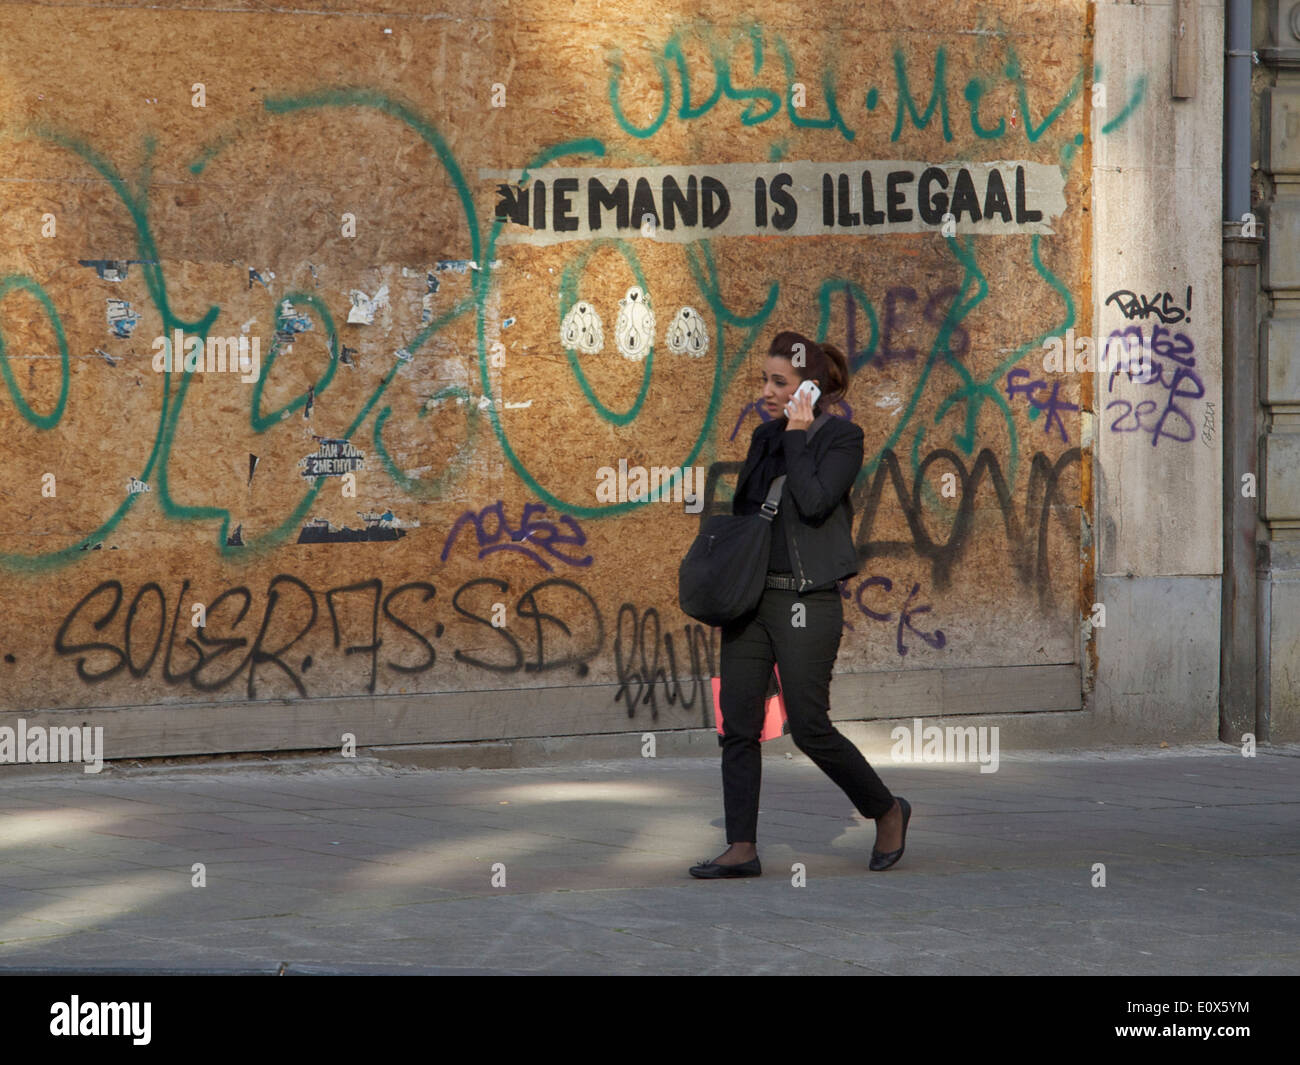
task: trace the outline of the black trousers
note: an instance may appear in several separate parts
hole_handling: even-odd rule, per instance
[[[836,730],[829,720],[829,684],[843,629],[842,597],[837,589],[804,593],[766,588],[757,609],[722,627],[720,663],[720,702],[723,720],[722,771],[727,843],[756,842],[761,770],[760,742],[768,684],[774,662],[778,666],[792,742],[838,785],[864,817],[875,819],[891,810],[895,799],[855,745]]]

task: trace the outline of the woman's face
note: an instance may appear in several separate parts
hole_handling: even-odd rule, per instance
[[[768,356],[763,374],[763,389],[761,397],[768,415],[774,418],[784,417],[784,408],[802,381],[790,359],[774,356]]]

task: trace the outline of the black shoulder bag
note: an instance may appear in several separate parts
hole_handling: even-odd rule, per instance
[[[786,475],[774,479],[759,512],[751,515],[715,515],[707,519],[679,566],[679,605],[686,615],[711,626],[719,626],[739,617],[757,605],[763,593],[770,547],[772,522],[777,513]],[[809,441],[828,416],[824,413],[816,418],[808,431]]]

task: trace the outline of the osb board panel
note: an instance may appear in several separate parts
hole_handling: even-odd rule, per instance
[[[571,5],[530,7],[527,19],[488,6],[380,21],[354,5],[330,14],[0,5],[0,271],[5,380],[0,403],[10,468],[0,490],[0,706],[16,709],[480,692],[538,718],[530,732],[635,728],[644,720],[695,722],[682,692],[716,671],[717,638],[676,608],[676,566],[700,521],[679,503],[609,502],[597,495],[602,467],[692,467],[706,476],[720,510],[759,415],[753,407],[767,342],[788,327],[847,349],[856,373],[844,407],[865,430],[868,461],[854,493],[862,572],[847,584],[840,671],[866,675],[1077,662],[1081,551],[1082,374],[1008,392],[1013,368],[1041,377],[1041,340],[1089,307],[1086,147],[1091,56],[1085,4],[993,3],[963,14],[946,5],[884,5],[835,20],[775,4],[761,24],[718,4],[690,21],[668,6],[629,22],[625,4],[585,9],[579,33]],[[669,164],[701,177],[724,164],[789,167],[808,232],[660,240],[606,223],[596,238],[529,244],[527,227],[497,219],[502,171],[575,167],[627,176]],[[1037,164],[1055,172],[1063,209],[1040,226],[947,237],[934,224],[888,233],[850,226],[864,167],[876,168],[875,207],[884,211],[890,160],[970,172],[986,209],[990,164],[1008,174],[1008,211],[1021,209],[1010,175]],[[245,372],[157,372],[154,355],[175,334],[260,345]],[[634,285],[654,312],[653,347],[630,358],[618,312]],[[562,339],[562,321],[580,300],[601,320],[601,340],[587,353]],[[685,307],[705,326],[702,351],[672,352],[669,329]],[[824,220],[819,172],[852,174],[850,200]],[[753,181],[727,179],[736,215],[752,211]],[[480,738],[492,730],[463,713],[443,738]],[[563,689],[576,711],[537,702],[535,688]],[[348,313],[384,291],[365,324]]]

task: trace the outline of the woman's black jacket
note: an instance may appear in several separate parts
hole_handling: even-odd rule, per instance
[[[745,483],[781,433],[787,474],[780,502],[792,568],[800,593],[857,573],[861,565],[851,535],[853,512],[850,492],[864,459],[864,432],[856,423],[842,417],[830,416],[808,442],[806,430],[786,430],[787,420],[782,418],[763,423],[754,429],[748,454],[740,472],[733,498],[733,514],[744,495]]]

